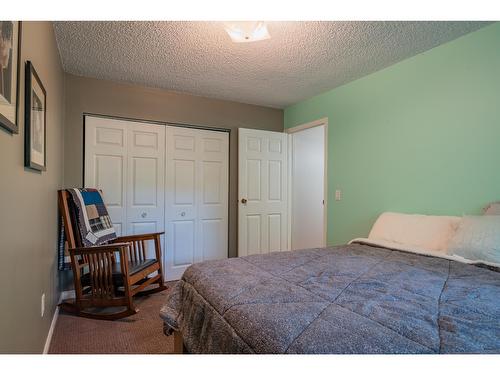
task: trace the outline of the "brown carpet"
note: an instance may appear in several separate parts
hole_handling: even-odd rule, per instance
[[[54,331],[49,351],[50,354],[108,354],[112,353],[133,354],[173,353],[173,336],[165,336],[162,329],[163,325],[159,312],[173,283],[168,283],[169,289],[159,293],[134,299],[136,306],[140,311],[136,314],[120,320],[108,321],[88,319],[66,314],[62,312],[59,315]]]

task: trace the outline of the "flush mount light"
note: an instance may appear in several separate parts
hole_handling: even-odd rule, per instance
[[[233,42],[239,43],[252,42],[268,39],[271,37],[268,31],[265,23],[261,21],[244,21],[240,22],[225,22],[225,29],[231,38]]]

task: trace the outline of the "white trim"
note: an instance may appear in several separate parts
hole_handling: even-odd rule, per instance
[[[328,127],[328,119],[329,118],[325,117],[308,123],[303,124],[293,127],[285,129],[285,132],[289,134],[295,133],[301,131],[318,126],[325,125],[325,128]]]
[[[44,347],[42,354],[48,354],[54,330],[57,323],[58,318],[60,309],[58,305],[65,299],[70,298],[74,296],[74,292],[75,291],[71,290],[69,291],[65,291],[61,292],[58,303],[55,310],[52,318],[51,323],[46,339]]]
[[[51,323],[49,331],[47,335],[47,336],[42,354],[48,354],[54,330],[58,319],[59,313],[59,306],[56,306],[56,307]]]
[[[328,118],[325,117],[320,119],[293,127],[285,129],[285,131],[289,136],[289,150],[288,159],[289,157],[288,178],[289,183],[288,186],[289,199],[288,212],[288,222],[289,234],[288,249],[291,250],[292,211],[292,199],[291,201],[292,193],[292,165],[293,149],[292,134],[315,127],[324,125],[325,132],[324,135],[324,207],[323,230],[323,246],[327,246],[328,233],[328,157],[329,153],[328,142]]]
[[[292,167],[293,157],[292,153],[293,149],[292,146],[293,142],[291,133],[287,135],[288,151],[287,159],[288,157],[287,180],[287,248],[288,252],[292,250]]]

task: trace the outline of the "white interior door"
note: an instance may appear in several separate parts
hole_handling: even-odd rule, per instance
[[[86,116],[85,121],[85,174],[84,179],[85,187],[97,188],[102,190],[109,213],[118,235],[125,235],[147,233],[164,231],[164,200],[165,126],[115,119]],[[154,257],[153,247],[149,245],[147,256]]]
[[[179,279],[186,268],[193,263],[208,260],[227,258],[228,245],[227,241],[228,221],[228,133],[178,127],[167,127],[166,200],[166,259],[165,271],[168,280]]]
[[[127,172],[128,160],[127,156],[128,140],[128,127],[126,122],[119,120],[85,116],[85,146],[84,169],[84,186],[90,188],[97,188],[102,190],[109,214],[118,235],[125,235],[127,231],[127,199],[126,195],[127,187]]]
[[[287,242],[288,238],[287,230],[288,226],[287,213],[287,135],[283,133],[249,129],[239,129],[239,212],[238,255],[243,256],[253,254],[262,254],[274,251],[282,251],[288,248]]]
[[[324,203],[325,181],[325,125],[319,125],[292,133],[292,141],[291,192],[291,246],[293,250],[325,246],[325,207]]]

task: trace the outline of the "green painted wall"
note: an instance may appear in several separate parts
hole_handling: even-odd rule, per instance
[[[360,79],[284,109],[285,129],[325,117],[329,120],[328,174],[329,178],[328,205],[328,244],[339,244],[356,237],[365,237],[376,218],[382,211],[448,215],[477,214],[486,203],[500,199],[500,23],[496,23]],[[334,189],[343,189],[343,201],[334,201]]]

